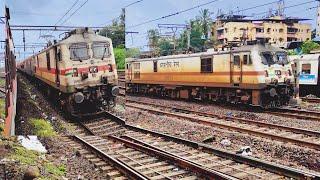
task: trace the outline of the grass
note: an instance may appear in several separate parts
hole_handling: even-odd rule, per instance
[[[4,78],[0,78],[0,87],[4,87],[5,85],[5,79]]]
[[[13,150],[11,153],[10,158],[11,158],[18,161],[23,164],[29,166],[38,166],[39,164],[43,167],[42,171],[43,169],[45,175],[41,175],[38,179],[60,179],[59,177],[65,176],[66,172],[66,166],[63,164],[56,165],[50,162],[41,160],[39,157],[42,154],[32,150],[28,150],[20,145],[16,144],[12,144],[14,145],[11,145]]]
[[[13,151],[11,155],[11,158],[17,160],[22,163],[28,165],[36,165],[37,163],[38,157],[39,155],[40,154],[35,151],[31,150],[27,150],[27,149],[21,146],[15,145],[13,145]]]
[[[4,120],[5,118],[5,100],[4,98],[0,98],[0,118]],[[0,123],[0,138],[2,135],[3,130],[4,132],[4,123]]]
[[[58,165],[58,166],[51,163],[46,163],[44,166],[45,171],[55,176],[62,177],[60,176],[65,176],[66,172],[66,166],[64,165]]]
[[[38,136],[41,137],[51,137],[56,135],[56,133],[53,128],[49,122],[43,119],[31,119],[30,122],[30,124],[33,128],[33,133]]]
[[[5,117],[5,99],[4,98],[0,98],[0,118],[4,119]]]

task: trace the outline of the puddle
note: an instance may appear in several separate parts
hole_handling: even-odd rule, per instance
[[[40,141],[38,140],[37,136],[18,136],[18,139],[22,146],[29,150],[32,150],[43,153],[47,153],[47,151]]]

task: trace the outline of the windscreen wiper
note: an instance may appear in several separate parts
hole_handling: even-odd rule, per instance
[[[103,60],[106,52],[107,48],[104,48],[104,52],[102,56],[101,60]]]
[[[73,54],[76,58],[77,61],[78,59],[81,63],[82,61],[77,55],[75,52],[76,51],[73,51]]]

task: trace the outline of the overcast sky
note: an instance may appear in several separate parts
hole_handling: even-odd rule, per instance
[[[220,0],[204,7],[198,8],[194,10],[154,22],[150,23],[134,28],[130,28],[130,26],[144,22],[148,20],[153,19],[160,17],[204,3],[210,2],[212,0],[144,0],[144,1],[129,7],[126,10],[126,23],[127,31],[135,31],[140,33],[138,34],[128,34],[126,39],[126,43],[127,47],[137,47],[145,49],[147,44],[146,33],[148,29],[157,28],[159,23],[167,23],[182,24],[199,14],[200,8],[207,8],[213,13],[212,16],[213,20],[216,15],[219,8],[225,13],[232,11],[236,12],[238,8],[239,9],[244,9],[249,7],[253,7],[257,5],[265,4],[270,2],[274,2],[277,0],[266,0],[262,1],[252,0]],[[312,24],[313,28],[315,28],[316,20],[316,8],[311,9],[307,10],[309,8],[317,6],[317,2],[315,2],[295,7],[285,9],[286,16],[290,16],[313,19],[312,20],[304,22]],[[267,11],[271,8],[276,8],[278,4],[274,3],[275,4],[245,11],[240,13],[242,14],[250,16],[255,13],[256,14]],[[285,5],[286,7],[306,2],[310,0],[285,0]],[[161,32],[165,32],[164,30]]]
[[[134,31],[139,33],[126,35],[126,43],[127,47],[138,47],[142,49],[146,49],[147,42],[146,33],[148,29],[157,28],[159,23],[169,23],[182,24],[197,15],[202,8],[207,8],[213,13],[211,18],[214,18],[219,8],[226,13],[230,11],[237,11],[237,9],[242,9],[276,1],[272,0],[259,1],[255,0],[220,0],[203,7],[199,8],[164,19],[132,28],[129,27],[155,18],[160,17],[198,5],[212,1],[213,0],[143,0],[140,2],[132,5],[126,8],[126,23],[127,31]],[[53,0],[49,1],[45,0],[0,0],[0,7],[1,17],[4,13],[4,2],[11,9],[11,25],[17,24],[34,25],[54,25],[67,11],[77,0]],[[88,2],[67,21],[62,25],[87,26],[99,26],[107,24],[113,19],[119,15],[123,7],[138,0],[88,0]],[[285,10],[287,16],[291,16],[303,18],[309,18],[313,20],[305,22],[311,24],[315,29],[316,19],[316,9],[306,9],[317,6],[316,2],[311,3],[292,8],[289,8]],[[52,34],[47,32],[40,32],[26,32],[26,43],[45,43],[46,41],[39,36],[46,34]],[[249,10],[241,13],[247,15],[268,11],[271,7],[276,8],[276,4]],[[17,31],[13,33],[15,45],[22,45],[22,32]],[[290,6],[308,1],[310,0],[285,0],[285,6]],[[69,15],[73,13],[78,7],[87,0],[78,0],[77,5],[70,11]],[[24,58],[23,49],[16,49],[16,52],[20,52],[18,59]],[[0,36],[2,41],[4,38],[3,25],[1,25]],[[33,51],[37,52],[39,49],[27,49],[28,53]],[[58,38],[59,33],[52,33]],[[28,57],[30,54],[26,54]]]
[[[10,8],[11,14],[11,25],[54,25],[67,11],[77,0],[5,0],[6,5]],[[132,2],[134,0],[88,0],[88,2],[67,21],[62,25],[85,26],[100,26],[110,24],[111,20],[119,16],[121,12],[121,8]],[[47,34],[51,34],[51,32],[45,32],[33,31],[31,32],[26,32],[26,43],[46,43],[45,39],[39,37],[40,35]],[[23,45],[22,36],[22,32],[15,31],[13,33],[15,45]],[[69,15],[70,15],[87,0],[79,0],[76,6],[70,11]],[[21,57],[17,56],[18,59],[24,58],[23,49],[16,49],[16,51],[20,51]],[[2,4],[0,11],[2,16],[4,13],[4,9]],[[58,37],[61,32],[57,32],[52,34]],[[27,49],[28,52],[32,52],[34,49]],[[36,53],[39,49],[35,49]],[[27,54],[26,57],[30,55],[31,54]],[[2,2],[4,0],[0,0]]]

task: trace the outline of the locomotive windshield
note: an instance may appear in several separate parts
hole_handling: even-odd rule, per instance
[[[276,59],[276,63],[279,64],[288,64],[287,54],[284,52],[277,52],[275,53]]]
[[[73,60],[85,60],[89,58],[87,44],[85,43],[74,43],[76,44],[72,44],[69,49],[70,49],[70,59]]]
[[[111,55],[110,48],[110,44],[107,42],[95,42],[92,44],[93,56],[94,58],[98,58],[103,59],[105,57],[109,57]]]
[[[272,53],[270,52],[264,52],[260,53],[262,54],[262,63],[266,65],[271,65],[275,64]]]
[[[283,64],[288,64],[287,54],[284,52],[274,52],[276,53],[268,52],[263,52],[261,53],[262,57],[262,63],[266,65]]]

